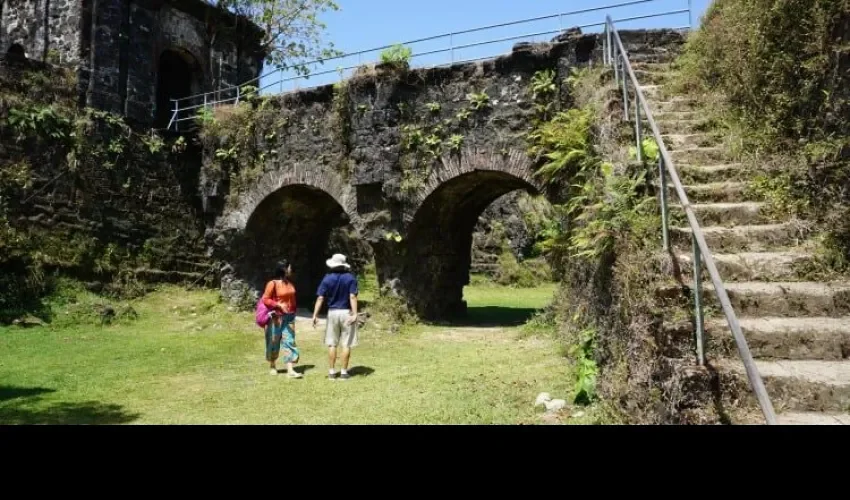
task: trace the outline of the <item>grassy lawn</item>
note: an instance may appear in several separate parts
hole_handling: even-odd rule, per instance
[[[165,288],[132,304],[140,316],[105,327],[79,311],[90,311],[97,298],[85,295],[78,303],[56,304],[52,325],[26,329],[18,327],[0,328],[0,423],[200,424],[211,423],[244,424],[292,423],[409,424],[541,423],[542,410],[531,405],[539,392],[550,392],[554,397],[568,398],[572,389],[569,368],[552,338],[519,336],[518,323],[551,300],[554,284],[531,290],[515,290],[477,284],[466,289],[473,323],[478,320],[479,326],[419,326],[399,336],[368,327],[361,331],[361,346],[353,352],[351,381],[327,381],[326,351],[321,343],[322,322],[315,331],[305,317],[298,320],[297,331],[305,379],[295,380],[269,375],[265,364],[262,331],[253,324],[253,314],[235,314],[219,303],[216,292]]]

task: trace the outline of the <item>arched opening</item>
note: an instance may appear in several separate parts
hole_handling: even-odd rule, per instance
[[[7,58],[20,60],[21,59],[26,59],[26,53],[24,47],[20,44],[15,43],[11,45],[7,51]]]
[[[520,190],[536,195],[536,188],[524,180],[510,174],[497,171],[475,171],[454,178],[444,183],[428,196],[416,213],[407,237],[404,276],[409,300],[419,315],[428,320],[459,320],[467,317],[467,306],[464,296],[464,287],[469,284],[472,261],[473,234],[483,212],[496,201],[512,192]]]
[[[161,128],[167,127],[173,115],[173,106],[172,99],[179,99],[200,93],[202,89],[202,80],[200,67],[195,58],[186,52],[177,50],[166,50],[160,55],[157,79],[157,90],[156,111],[154,127]]]
[[[345,238],[340,239],[339,234],[348,226],[349,218],[334,198],[322,190],[304,185],[290,185],[282,188],[263,200],[250,217],[244,233],[247,243],[236,267],[239,276],[259,290],[270,279],[275,263],[283,257],[293,263],[299,308],[312,308],[315,301],[315,292],[326,270],[325,261],[334,253],[351,253],[345,246]]]

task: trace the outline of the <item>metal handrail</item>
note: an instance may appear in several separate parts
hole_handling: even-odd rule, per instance
[[[634,88],[635,98],[635,125],[638,160],[642,162],[642,133],[641,110],[644,114],[660,151],[659,166],[663,245],[665,251],[669,251],[669,233],[667,213],[667,192],[665,171],[669,175],[687,217],[693,235],[695,308],[696,318],[696,338],[698,362],[702,367],[705,363],[704,341],[705,337],[702,308],[701,261],[705,264],[728,324],[733,334],[740,356],[744,363],[747,376],[768,425],[773,425],[777,423],[774,409],[740,326],[739,322],[715,263],[713,255],[706,242],[703,232],[690,203],[673,161],[635,74],[619,33],[610,16],[606,16],[606,27],[603,39],[605,64],[614,66],[616,83],[623,85],[625,121],[630,121],[628,91],[629,79]]]
[[[433,67],[477,61],[491,58],[495,56],[455,61],[454,51],[502,42],[555,34],[565,32],[562,18],[583,14],[657,2],[662,0],[631,0],[615,4],[582,9],[479,27],[421,38],[402,43],[408,45],[448,38],[449,46],[414,54],[412,58],[443,53],[452,53],[451,63],[440,64]],[[167,129],[178,123],[196,119],[195,116],[180,117],[187,112],[218,105],[232,103],[238,104],[242,99],[274,87],[280,87],[280,93],[284,93],[283,88],[285,83],[308,79],[311,76],[318,76],[358,69],[359,65],[352,66],[303,75],[287,76],[281,75],[288,68],[277,68],[267,73],[236,85],[231,85],[207,92],[177,99],[171,99],[172,113]],[[531,33],[458,45],[454,45],[454,36],[551,19],[558,19],[560,28],[556,30]],[[392,47],[392,44],[349,53],[343,55],[306,62],[304,67],[376,52]],[[689,28],[691,24],[691,0],[687,0],[687,9],[673,10],[651,14],[618,19],[621,22],[687,13],[689,17]],[[280,74],[281,78],[261,86],[261,81],[275,74]],[[605,22],[577,26],[581,28],[602,27]],[[243,92],[245,86],[259,87]],[[222,94],[227,94],[226,98],[221,98]],[[305,89],[292,89],[296,91]]]

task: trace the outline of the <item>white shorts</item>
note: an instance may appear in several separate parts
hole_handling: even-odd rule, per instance
[[[355,322],[350,325],[345,325],[350,315],[350,310],[339,310],[335,309],[328,311],[325,341],[326,345],[330,347],[335,347],[340,346],[344,348],[350,348],[358,345],[358,341],[357,326]]]

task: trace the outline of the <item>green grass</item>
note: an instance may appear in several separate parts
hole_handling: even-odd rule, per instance
[[[520,337],[518,327],[441,327],[421,325],[400,336],[367,327],[361,331],[361,346],[353,352],[351,381],[327,381],[326,351],[321,344],[320,332],[302,320],[296,325],[305,379],[293,380],[269,375],[263,356],[263,336],[250,314],[236,314],[219,304],[216,292],[165,288],[132,304],[140,318],[101,327],[95,316],[80,314],[102,300],[84,294],[78,302],[54,302],[54,319],[50,326],[25,329],[17,327],[0,328],[0,424],[76,423],[195,424],[208,423],[249,424],[279,423],[348,424],[487,424],[541,423],[543,410],[532,406],[538,392],[569,400],[572,388],[569,366],[552,337]],[[472,316],[490,323],[512,322],[550,302],[555,285],[519,290],[490,286],[471,286],[466,291]],[[587,421],[586,417],[566,420],[571,424]]]

